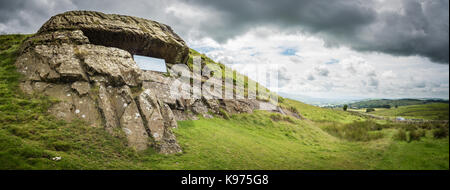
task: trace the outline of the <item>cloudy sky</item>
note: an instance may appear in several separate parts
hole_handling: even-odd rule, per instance
[[[449,98],[449,0],[443,0],[308,0],[246,0],[126,0],[0,0],[0,33],[34,33],[52,15],[71,10],[91,10],[142,17],[170,25],[188,44],[192,48],[204,53],[215,60],[228,65],[238,70],[245,70],[248,65],[278,64],[278,68],[280,79],[278,91],[286,94],[307,96],[321,98],[341,98],[345,97],[364,98],[400,98],[405,97],[428,98]]]

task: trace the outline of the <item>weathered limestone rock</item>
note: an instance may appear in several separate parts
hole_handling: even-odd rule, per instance
[[[169,83],[166,84],[158,82],[152,81],[144,81],[143,84],[143,88],[146,89],[155,89],[155,91],[159,92],[157,95],[163,102],[168,104],[173,106],[174,108],[176,105],[176,98],[172,96],[170,92],[170,88]]]
[[[77,118],[86,121],[90,123],[94,126],[100,126],[101,124],[95,103],[92,97],[87,95],[82,96],[73,90],[69,84],[52,84],[41,82],[34,82],[33,85],[34,92],[39,92],[43,94],[60,100],[61,101],[55,104],[50,108],[49,112],[54,114],[57,117],[66,120],[71,120]]]
[[[62,101],[64,102],[59,102],[54,105],[49,109],[49,113],[50,113],[58,118],[68,121],[70,121],[74,119],[74,115],[72,112],[73,109],[74,111],[73,105],[68,102],[66,102]]]
[[[173,128],[177,128],[178,126],[176,121],[175,116],[170,108],[167,104],[163,103],[160,100],[159,104],[160,103],[161,112],[163,116],[165,123],[166,129],[169,128],[169,129]]]
[[[71,44],[75,44],[79,45],[83,44],[87,44],[89,43],[89,39],[85,36],[81,30],[63,30],[61,31],[56,31],[45,33],[39,35],[35,35],[26,40],[23,44],[21,50],[22,53],[27,52],[29,47],[30,48],[40,45],[50,45]]]
[[[74,112],[77,118],[87,121],[89,123],[94,124],[94,126],[101,126],[101,122],[97,107],[94,100],[89,96],[84,96],[80,97],[79,95],[75,94],[71,97],[73,97],[72,103],[74,106],[75,111]]]
[[[125,109],[125,110],[120,120],[120,122],[122,129],[125,133],[127,137],[130,146],[134,147],[138,150],[145,150],[147,147],[149,143],[148,135],[145,129],[144,124],[136,104],[133,100]]]
[[[222,101],[221,101],[223,109],[231,113],[252,113],[253,109],[250,104],[244,101],[230,100],[224,100]]]
[[[121,85],[125,84],[131,86],[136,86],[140,84],[139,78],[141,71],[133,60],[130,53],[126,51],[120,49],[94,45],[89,44],[85,45],[80,45],[75,48],[76,54],[82,61],[83,66],[86,68],[87,73],[91,76],[99,75],[106,76],[107,80],[110,83],[116,85]]]
[[[208,99],[208,100],[203,98],[204,103],[215,113],[219,113],[220,105],[219,101],[216,99]]]
[[[204,101],[198,100],[192,105],[192,111],[197,114],[205,114],[209,112],[207,111],[209,111],[207,106],[202,102]]]
[[[83,31],[84,35],[88,37],[90,42],[94,44],[112,47],[116,47],[127,51],[133,54],[156,57],[165,59],[169,63],[186,63],[189,49],[183,40],[168,26],[157,22],[136,17],[103,13],[90,11],[72,11],[54,16],[41,27],[37,34],[47,33],[52,31],[71,30],[79,30]]]
[[[105,128],[108,132],[113,133],[115,129],[119,127],[118,117],[116,116],[115,111],[113,107],[113,101],[111,100],[111,96],[108,92],[105,85],[102,83],[98,84],[96,84],[98,89],[98,96],[99,98],[97,103],[98,103],[99,108],[101,111],[102,117],[104,121]]]
[[[76,90],[77,93],[81,96],[86,95],[84,94],[88,94],[88,92],[89,92],[91,88],[89,83],[88,82],[76,81],[78,82],[74,82],[71,86],[72,89]]]
[[[159,101],[154,94],[155,93],[152,93],[150,89],[146,89],[141,94],[138,99],[139,103],[140,109],[143,115],[153,138],[156,142],[160,142],[162,140],[165,128],[164,121],[164,119],[160,110],[162,109],[159,106]]]
[[[53,82],[62,80],[69,81],[76,81],[81,80],[88,81],[87,76],[81,67],[81,61],[75,57],[74,46],[66,44],[60,45],[38,45],[29,50],[24,53],[17,59],[16,64],[17,68],[26,76],[28,80],[39,81],[53,81]]]
[[[157,22],[134,17],[115,15],[109,15],[97,12],[81,11],[73,11],[54,16],[42,26],[38,33],[25,41],[21,48],[21,53],[16,62],[16,67],[25,76],[20,86],[25,93],[41,93],[61,100],[50,108],[49,112],[60,118],[69,121],[76,118],[84,120],[95,126],[104,126],[107,131],[114,135],[118,132],[123,131],[127,138],[130,146],[140,150],[146,149],[149,143],[156,143],[149,138],[149,134],[159,134],[158,142],[162,145],[158,148],[164,153],[181,152],[180,148],[176,143],[175,138],[168,128],[176,127],[175,118],[169,107],[158,99],[154,99],[160,117],[159,128],[149,128],[142,116],[135,99],[137,95],[133,92],[132,88],[139,91],[142,85],[141,71],[137,66],[130,54],[136,54],[156,57],[165,59],[168,63],[186,63],[189,49],[181,38],[172,31],[170,27]],[[161,76],[160,81],[165,79]]]
[[[143,71],[138,68],[131,54],[136,54],[156,57],[165,59],[168,63],[187,63],[189,49],[181,38],[173,32],[170,27],[157,22],[134,17],[117,15],[109,15],[97,12],[81,11],[73,11],[54,16],[41,27],[37,34],[27,39],[21,47],[21,53],[16,62],[17,69],[25,76],[20,86],[23,91],[30,94],[39,93],[61,100],[50,108],[49,112],[62,119],[69,121],[76,118],[86,121],[94,126],[102,126],[113,135],[125,134],[128,140],[128,145],[138,150],[145,150],[152,142],[161,153],[176,153],[181,151],[170,129],[177,126],[174,114],[166,103],[170,97],[156,96],[147,89],[142,94],[142,81],[156,81],[148,86],[159,94],[166,91],[169,80],[165,76],[153,74],[147,75],[152,80],[141,76]],[[160,88],[157,84],[163,84]],[[165,98],[164,102],[159,98]]]
[[[19,72],[24,75],[20,87],[24,92],[30,94],[37,93],[47,95],[60,101],[50,107],[49,112],[59,118],[69,121],[76,119],[84,120],[92,126],[102,127],[111,134],[115,136],[125,135],[129,145],[137,150],[143,150],[150,146],[156,148],[160,153],[169,154],[182,152],[171,130],[177,127],[177,120],[187,120],[198,119],[198,113],[209,119],[222,109],[232,113],[249,113],[258,108],[259,101],[255,100],[221,100],[222,89],[218,87],[204,93],[213,99],[197,97],[193,99],[183,96],[194,91],[190,88],[180,88],[187,86],[192,87],[188,78],[177,87],[178,92],[171,92],[171,87],[176,81],[174,77],[161,73],[149,71],[142,71],[133,60],[132,54],[156,57],[165,59],[169,66],[175,63],[187,63],[189,49],[181,38],[173,32],[170,27],[157,22],[129,16],[114,15],[85,11],[73,11],[54,16],[42,26],[38,33],[25,41],[21,48],[21,53],[15,64]],[[215,84],[221,84],[222,81],[198,76],[202,81],[207,80]]]
[[[159,100],[155,95],[149,88],[143,91],[138,98],[139,106],[145,122],[153,138],[156,143],[156,147],[159,152],[167,154],[173,153],[177,153],[181,152],[181,149],[177,143],[175,137],[171,131],[171,127],[172,128],[178,127],[174,116],[168,105]]]

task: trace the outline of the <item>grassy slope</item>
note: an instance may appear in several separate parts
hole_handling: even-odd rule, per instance
[[[435,170],[449,168],[449,145],[448,138],[444,140],[435,140],[428,137],[420,141],[406,142],[398,142],[390,144],[387,148],[384,154],[382,154],[380,159],[374,168],[377,169],[387,169],[385,168],[396,170],[407,170],[424,169]]]
[[[281,104],[281,106],[286,107],[292,106],[296,107],[302,116],[306,117],[306,118],[316,122],[334,122],[349,123],[355,121],[362,121],[365,119],[360,117],[359,117],[344,111],[340,109],[339,110],[335,109],[326,109],[307,104],[293,100],[287,99],[285,99]]]
[[[233,115],[230,120],[226,120],[218,118],[212,119],[203,119],[195,121],[186,121],[180,122],[180,127],[175,132],[186,154],[177,157],[161,160],[166,167],[180,169],[345,169],[371,168],[370,163],[361,163],[374,152],[361,153],[366,151],[357,143],[344,142],[329,135],[309,122],[297,120],[287,121],[274,121],[269,117],[274,114],[260,111],[254,114],[247,114]],[[179,165],[173,165],[173,161],[179,163]]]
[[[294,107],[308,120],[299,120],[261,111],[250,114],[233,115],[229,120],[218,118],[179,122],[179,128],[174,130],[178,140],[184,151],[182,154],[168,156],[157,154],[150,149],[139,153],[127,147],[123,137],[113,137],[100,128],[89,126],[79,121],[69,123],[58,120],[46,113],[53,100],[38,95],[28,96],[21,93],[18,89],[18,80],[20,76],[13,66],[16,51],[24,36],[10,36],[0,36],[0,169],[449,169],[449,154],[448,137],[440,140],[433,139],[429,136],[420,141],[414,141],[410,143],[394,141],[392,135],[396,129],[381,130],[386,135],[379,139],[363,142],[348,141],[331,135],[323,130],[323,125],[335,125],[344,126],[355,121],[363,121],[363,119],[342,111],[319,108],[291,100],[285,99],[281,105]],[[49,159],[56,156],[62,156],[62,160],[56,162]]]
[[[429,104],[415,105],[405,106],[401,106],[397,108],[385,109],[376,109],[376,111],[369,113],[376,115],[391,117],[402,116],[400,117],[411,118],[421,119],[434,120],[448,120],[449,118],[449,104],[445,103],[433,103]]]

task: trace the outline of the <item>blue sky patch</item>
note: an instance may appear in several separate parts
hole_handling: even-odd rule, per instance
[[[216,48],[210,47],[200,47],[196,48],[193,48],[198,52],[204,54],[214,50],[216,50]]]
[[[288,48],[284,49],[281,53],[282,55],[291,56],[295,55],[297,51],[296,49],[291,48]]]

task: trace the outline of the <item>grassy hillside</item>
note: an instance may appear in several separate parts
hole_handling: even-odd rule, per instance
[[[282,100],[281,106],[297,111],[307,119],[302,120],[263,111],[257,111],[252,114],[231,115],[229,119],[217,117],[212,119],[201,118],[194,121],[180,121],[178,128],[174,130],[180,145],[184,152],[176,155],[160,155],[149,149],[143,152],[138,152],[127,147],[125,138],[111,136],[102,128],[89,126],[81,121],[65,122],[48,115],[46,110],[55,101],[38,95],[25,95],[18,90],[18,81],[21,76],[16,72],[13,64],[19,44],[27,36],[15,35],[0,36],[0,169],[444,169],[449,170],[449,150],[448,125],[427,124],[414,126],[368,120],[339,110],[323,109],[287,99]],[[62,156],[61,161],[51,161],[54,156]]]
[[[401,106],[397,108],[385,109],[376,109],[376,111],[369,113],[376,115],[384,116],[389,117],[397,117],[401,116],[401,117],[418,119],[437,120],[448,120],[449,118],[449,104],[445,103],[431,103],[429,104],[415,105],[405,106]]]
[[[294,107],[299,113],[300,114],[307,119],[317,122],[336,122],[349,123],[355,121],[362,121],[365,119],[364,118],[353,115],[340,109],[327,109],[307,104],[293,100],[289,99],[283,99],[285,100],[280,103],[282,105],[280,106],[287,108]]]
[[[415,99],[376,99],[374,100],[369,100],[361,101],[349,104],[349,107],[364,108],[382,108],[387,106],[388,105],[392,108],[396,106],[401,106],[416,105],[432,103],[449,103],[448,100],[432,99],[423,100]]]

